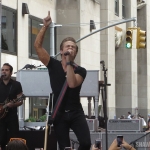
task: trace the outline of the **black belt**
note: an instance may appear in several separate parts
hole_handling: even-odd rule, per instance
[[[59,113],[64,113],[76,111],[74,110],[66,109],[64,110],[59,110]]]
[[[65,110],[65,112],[70,112],[70,110]]]
[[[73,109],[69,110],[70,109],[66,109],[63,111],[61,112],[69,112],[78,111],[79,110],[79,111],[83,109]]]

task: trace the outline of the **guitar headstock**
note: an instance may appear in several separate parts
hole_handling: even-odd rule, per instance
[[[21,99],[24,100],[26,99],[26,96],[23,94],[22,93]]]

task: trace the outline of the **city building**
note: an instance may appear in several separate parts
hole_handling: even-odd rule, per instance
[[[44,45],[45,48],[50,54],[55,55],[59,52],[59,45],[63,38],[70,36],[74,37],[78,41],[79,51],[76,61],[78,64],[84,67],[88,70],[99,70],[99,80],[104,82],[104,72],[100,61],[104,61],[107,69],[107,82],[112,85],[107,87],[107,104],[108,118],[114,118],[114,116],[120,117],[122,115],[128,116],[127,115],[128,110],[134,114],[135,108],[138,108],[139,113],[146,117],[150,110],[150,96],[149,92],[150,88],[150,56],[148,51],[149,47],[149,26],[150,28],[149,14],[150,2],[141,0],[81,0],[11,0],[2,0],[1,23],[1,58],[0,63],[1,65],[6,62],[10,63],[14,68],[14,73],[21,69],[27,64],[31,64],[37,66],[43,66],[40,68],[45,68],[41,62],[40,62],[34,49],[34,40],[42,25],[42,19],[47,16],[49,9],[53,22],[53,27],[48,30],[45,36]],[[135,49],[136,42],[133,38],[133,45],[131,49],[126,49],[126,31],[128,27],[135,27],[136,25],[146,32],[147,41],[146,48],[140,49]],[[29,97],[25,102],[25,120],[30,116],[38,118],[45,113],[45,109],[47,104],[47,99],[42,97]],[[85,113],[88,114],[88,103],[87,98],[81,98],[81,100]],[[132,21],[121,23],[126,20],[136,17],[138,21]],[[100,91],[99,104],[103,105],[102,97]],[[118,24],[100,31],[98,30],[117,23]],[[54,37],[50,33],[51,29],[54,29]],[[51,40],[54,43],[52,48],[50,44]],[[91,35],[90,33],[97,31],[96,33]],[[13,74],[14,79],[17,74]],[[92,102],[92,112],[94,107]]]

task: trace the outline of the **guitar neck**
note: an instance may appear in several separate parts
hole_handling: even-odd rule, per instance
[[[7,108],[7,107],[6,103],[4,106],[3,104],[3,109]]]
[[[25,95],[22,95],[21,97],[14,99],[8,102],[4,105],[3,104],[3,109],[7,108],[7,103],[11,102],[15,103],[19,101],[25,100]]]

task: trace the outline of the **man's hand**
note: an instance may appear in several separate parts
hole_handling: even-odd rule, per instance
[[[51,24],[52,20],[50,15],[50,11],[48,11],[48,16],[47,17],[43,19],[43,23],[45,27],[47,27]]]
[[[6,106],[10,108],[14,107],[14,103],[15,102],[11,101],[5,105],[8,105]]]
[[[112,143],[109,148],[109,150],[121,150],[121,147],[118,147],[117,144],[117,140],[115,139]]]
[[[18,101],[14,103],[15,102],[11,101],[5,105],[7,105],[7,107],[12,108],[13,107],[17,107],[23,104],[23,101]]]
[[[70,54],[66,56],[66,60],[67,62],[72,61],[73,63],[75,56],[75,52],[69,49],[68,51]]]
[[[135,150],[135,149],[124,140],[123,139],[123,144],[122,142],[121,147],[123,147],[128,150],[132,150],[130,149]]]
[[[92,144],[92,150],[102,150],[100,149],[95,147],[95,143],[93,146]]]

